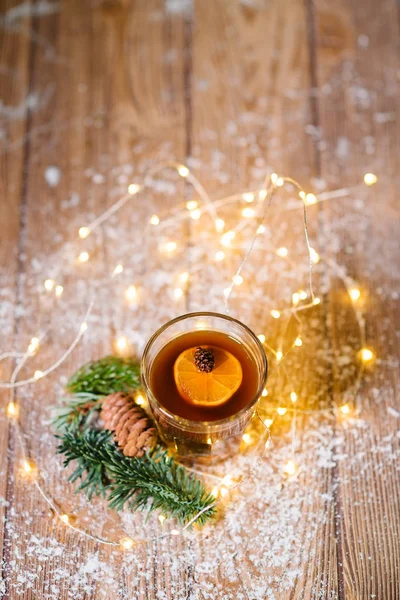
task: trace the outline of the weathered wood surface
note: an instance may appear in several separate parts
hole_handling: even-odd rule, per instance
[[[52,330],[33,368],[48,364],[66,348],[78,325],[76,315],[84,316],[90,285],[102,286],[102,274],[120,261],[131,262],[131,274],[145,281],[151,269],[168,270],[150,236],[143,245],[134,232],[145,227],[149,214],[174,206],[176,197],[154,189],[124,217],[121,249],[107,226],[96,235],[96,243],[75,241],[82,216],[96,215],[114,200],[129,180],[139,180],[154,162],[173,158],[190,164],[211,195],[219,196],[260,184],[262,174],[274,171],[295,177],[308,189],[333,189],[357,185],[368,170],[377,173],[380,185],[368,191],[364,186],[348,198],[310,208],[310,231],[324,255],[345,266],[365,293],[368,344],[380,359],[364,378],[356,402],[368,427],[345,430],[337,423],[335,466],[315,473],[312,455],[303,467],[301,484],[311,492],[300,508],[303,515],[297,526],[301,576],[297,574],[290,589],[274,589],[274,599],[400,600],[400,482],[395,419],[399,417],[398,341],[399,325],[398,288],[398,145],[399,9],[395,0],[356,0],[331,3],[326,0],[194,1],[174,0],[27,2],[5,1],[1,4],[0,44],[1,194],[0,206],[1,350],[24,348],[39,329]],[[1,514],[8,522],[1,530],[5,598],[254,598],[248,591],[252,577],[261,577],[250,562],[237,565],[238,577],[232,582],[221,569],[217,574],[196,573],[196,565],[207,559],[207,539],[190,545],[185,567],[177,566],[159,543],[138,550],[130,562],[121,562],[120,552],[74,535],[53,518],[37,492],[19,475],[20,452],[3,411],[0,420],[1,475],[0,480]],[[307,352],[313,356],[324,347],[335,358],[322,374],[315,374],[313,360],[292,366],[305,372],[298,395],[310,399],[319,388],[323,407],[339,402],[343,391],[340,346],[358,343],[339,279],[324,298]],[[177,313],[177,308],[166,302],[154,312],[153,322],[144,303],[134,313],[117,301],[125,287],[116,281],[114,288],[100,289],[92,320],[98,334],[85,340],[61,368],[64,376],[86,360],[109,352],[116,334],[132,330],[132,347],[139,347],[159,324]],[[61,472],[49,467],[49,409],[54,402],[56,376],[16,392],[22,407],[21,420],[32,454],[48,477],[46,483],[59,498],[71,493]],[[170,274],[190,267],[190,247],[200,223],[178,224],[167,234],[182,245]],[[63,304],[56,310],[41,290],[48,262],[48,274],[64,284]],[[179,311],[201,309],[205,282],[195,274]],[[246,303],[241,317],[262,331],[270,326],[268,309]],[[94,253],[78,274],[70,267],[83,246]],[[51,188],[43,176],[50,165],[60,168],[61,184]],[[61,553],[37,553],[38,540],[54,540]],[[290,246],[290,236],[301,232],[299,221],[291,217],[282,245]],[[170,554],[187,552],[185,540],[171,538]],[[96,524],[98,534],[105,535],[119,525],[106,520]],[[172,293],[165,281],[157,291],[162,300]],[[10,376],[11,364],[1,363],[2,380]],[[324,514],[316,529],[308,514]],[[59,321],[67,306],[73,306],[72,317]],[[87,565],[87,571],[77,574],[76,562]],[[93,579],[90,558],[98,553]],[[254,523],[249,524],[249,533],[261,517],[255,509]],[[81,514],[89,511],[83,500],[78,503]],[[10,394],[4,391],[1,402],[6,406]],[[65,273],[56,264],[62,257]]]

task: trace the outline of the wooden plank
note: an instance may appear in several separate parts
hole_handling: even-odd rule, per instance
[[[361,289],[361,302],[366,310],[367,344],[376,354],[377,360],[367,371],[352,409],[360,410],[358,427],[345,429],[338,425],[338,436],[341,440],[337,453],[335,472],[338,508],[337,528],[341,555],[339,563],[340,598],[400,598],[399,541],[395,533],[399,528],[399,517],[398,434],[395,422],[399,407],[396,333],[399,327],[398,276],[395,247],[398,239],[399,214],[394,183],[398,172],[398,88],[395,75],[399,69],[397,5],[394,1],[382,1],[378,8],[374,2],[352,2],[333,5],[317,0],[315,6],[317,49],[318,106],[322,140],[321,175],[329,188],[356,186],[367,172],[377,173],[379,180],[374,188],[355,188],[350,196],[326,205],[327,224],[332,243],[338,250],[337,256],[329,249],[328,255],[342,264]],[[349,318],[348,304],[342,285],[338,284],[331,296],[334,351],[341,358],[343,345],[350,343],[354,356],[359,338],[354,321]],[[336,365],[335,400],[340,403],[343,393],[343,367]]]

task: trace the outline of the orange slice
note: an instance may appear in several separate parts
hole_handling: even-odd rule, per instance
[[[204,348],[213,352],[215,361],[215,365],[211,372],[205,372],[199,371],[194,361],[194,355],[196,351],[196,347],[190,348],[181,353],[176,360],[174,366],[174,377],[179,392],[184,399],[192,404],[210,407],[221,405],[229,400],[241,385],[243,375],[241,365],[238,359],[226,350],[212,346],[201,346]]]

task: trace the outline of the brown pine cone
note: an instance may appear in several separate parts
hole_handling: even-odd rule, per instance
[[[114,439],[125,456],[134,457],[140,457],[144,455],[145,451],[155,445],[157,438],[156,430],[153,426],[151,421],[143,409],[135,403],[133,397],[121,392],[117,392],[110,395],[105,398],[102,405],[101,416],[104,423],[104,428],[114,432]]]

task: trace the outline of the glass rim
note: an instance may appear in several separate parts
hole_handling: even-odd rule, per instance
[[[268,360],[263,346],[256,334],[246,325],[237,319],[225,314],[209,311],[197,311],[183,314],[168,321],[156,330],[147,343],[142,354],[140,367],[142,381],[144,385],[146,393],[149,392],[158,409],[168,417],[179,421],[181,425],[190,427],[202,425],[212,428],[213,426],[217,427],[230,422],[239,418],[255,405],[261,396],[266,383],[268,372]],[[236,413],[222,419],[211,421],[197,421],[184,418],[166,409],[157,399],[154,395],[147,377],[146,371],[144,364],[151,347],[160,334],[171,326],[190,317],[217,317],[235,323],[244,329],[250,336],[255,343],[259,351],[262,358],[263,368],[262,367],[263,374],[256,392],[253,398],[249,403]]]

